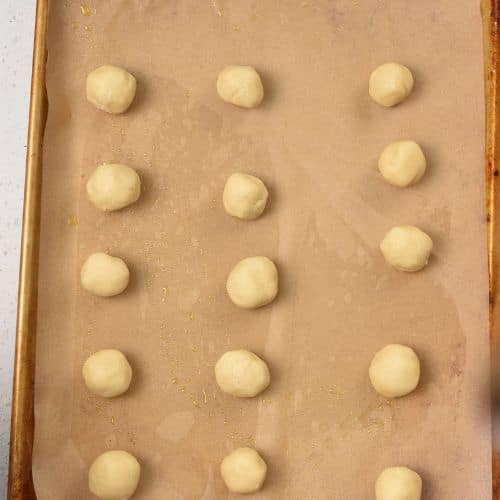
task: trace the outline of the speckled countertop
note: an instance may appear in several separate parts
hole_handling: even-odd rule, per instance
[[[0,5],[0,79],[2,86],[0,97],[0,143],[2,152],[0,160],[0,280],[2,291],[0,298],[0,499],[4,499],[6,495],[10,422],[11,389],[16,316],[20,240],[21,231],[25,161],[33,39],[35,0],[1,0]]]

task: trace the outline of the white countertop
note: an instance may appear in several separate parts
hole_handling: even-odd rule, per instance
[[[36,0],[1,0],[0,5],[0,80],[2,84],[0,95],[0,144],[2,153],[0,159],[0,280],[2,288],[0,298],[0,500],[6,499],[6,492],[10,430],[10,411],[18,284],[19,256],[25,169],[25,160],[32,56],[34,16]]]

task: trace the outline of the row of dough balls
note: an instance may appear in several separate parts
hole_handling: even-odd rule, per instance
[[[138,487],[141,471],[141,466],[135,457],[126,451],[118,450],[111,450],[103,453],[96,458],[89,469],[89,488],[97,497],[107,500],[126,500],[132,496]],[[253,493],[258,491],[264,483],[267,473],[267,467],[266,463],[257,451],[251,448],[245,447],[236,449],[224,458],[220,466],[221,474],[229,490],[235,493]],[[377,500],[421,500],[422,480],[418,473],[406,467],[397,466],[384,469],[375,482],[375,492]]]
[[[141,471],[141,466],[135,457],[126,451],[118,450],[111,450],[103,453],[95,459],[89,470],[89,489],[98,497],[107,500],[126,500],[132,496],[138,487]],[[261,489],[267,474],[267,464],[256,450],[246,447],[242,447],[235,450],[225,457],[220,466],[221,474],[229,490],[235,493],[253,493]],[[399,466],[386,468],[378,477],[375,484],[376,500],[421,500],[422,481],[418,473],[406,467]]]
[[[111,450],[103,453],[96,458],[89,469],[89,488],[94,495],[105,500],[128,500],[135,492],[139,483],[141,471],[141,465],[132,454],[122,450]],[[267,474],[267,464],[255,449],[247,447],[243,447],[234,450],[223,459],[220,468],[222,477],[229,490],[235,493],[254,493],[261,489]],[[418,473],[406,467],[398,466],[384,469],[375,482],[375,492],[377,500],[421,500],[422,480]]]
[[[227,280],[226,287],[229,296],[236,305],[243,308],[261,307],[273,301],[278,292],[278,272],[274,263],[266,257],[250,257],[239,262],[230,273]],[[249,350],[227,351],[215,364],[215,375],[217,383],[222,391],[237,397],[254,397],[267,388],[270,382],[270,374],[266,362]],[[228,489],[235,493],[253,493],[259,491],[262,487],[267,475],[267,463],[254,448],[237,448],[224,458],[220,466],[221,475]],[[223,206],[230,215],[246,220],[254,219],[261,215],[267,202],[268,190],[261,180],[253,176],[234,174],[228,180],[223,191]],[[224,101],[240,106],[251,108],[259,105],[262,101],[264,93],[263,86],[259,75],[254,68],[233,66],[225,69],[220,73],[217,82],[217,92]]]
[[[369,377],[375,390],[382,395],[389,398],[397,398],[407,395],[416,389],[420,378],[420,363],[417,354],[409,347],[398,344],[389,344],[375,354],[369,368]],[[241,349],[227,352],[219,358],[214,369],[216,382],[221,390],[236,397],[246,398],[255,397],[264,391],[269,385],[271,380],[270,373],[267,363],[253,352]],[[114,349],[106,349],[97,352],[88,357],[83,366],[82,373],[84,381],[89,391],[102,397],[111,398],[121,395],[127,391],[131,383],[133,371],[127,359],[123,353]]]
[[[410,393],[417,387],[420,377],[420,362],[415,352],[409,347],[396,344],[391,344],[377,352],[370,365],[369,374],[372,384],[379,393],[387,397],[399,397]],[[399,270],[409,272],[419,271],[427,264],[433,245],[431,238],[417,227],[411,226],[399,226],[391,229],[381,243],[380,248],[387,262]],[[407,187],[416,183],[422,178],[426,170],[426,158],[420,146],[415,141],[398,141],[386,147],[379,159],[378,166],[382,175],[390,184],[400,187]],[[387,107],[394,106],[408,97],[412,90],[414,82],[411,71],[404,66],[394,63],[386,63],[371,73],[369,84],[369,93],[376,102]],[[375,490],[377,500],[420,500],[422,492],[422,480],[416,472],[406,467],[392,467],[383,471],[376,481]]]
[[[256,256],[243,259],[234,267],[227,278],[226,287],[229,296],[233,303],[241,308],[252,309],[264,306],[273,301],[278,293],[278,270],[273,261],[264,256]],[[428,262],[433,246],[432,240],[425,232],[414,226],[399,226],[391,229],[386,235],[380,245],[381,251],[386,261],[398,270],[412,272],[422,269]],[[112,256],[102,252],[98,252],[88,256],[81,269],[81,283],[84,289],[95,295],[103,297],[110,297],[122,293],[128,285],[130,273],[127,265],[121,258]]]
[[[141,188],[140,177],[134,169],[128,166],[120,164],[101,164],[93,171],[86,185],[87,195],[90,201],[99,209],[103,211],[112,211],[121,209],[136,202],[140,198]],[[406,140],[396,142],[387,146],[380,156],[378,164],[382,176],[390,183],[401,187],[405,187],[415,183],[422,178],[426,168],[426,160],[423,152],[419,145],[412,141]],[[223,199],[224,207],[230,215],[245,220],[251,220],[260,216],[264,211],[269,194],[266,186],[260,179],[254,176],[242,173],[234,173],[227,180],[224,188]]]
[[[101,164],[93,171],[86,185],[87,195],[90,201],[99,209],[103,211],[112,211],[121,209],[135,202],[139,199],[141,191],[141,184],[140,177],[134,169],[128,166],[120,164]],[[426,159],[419,145],[412,141],[399,141],[386,146],[379,159],[379,168],[382,174],[391,184],[403,187],[413,184],[422,178],[426,168]],[[233,173],[226,182],[223,194],[223,202],[225,209],[230,215],[245,220],[251,220],[260,216],[265,209],[269,193],[264,183],[257,177],[242,173]]]
[[[372,384],[376,391],[389,398],[397,398],[410,393],[417,387],[420,376],[420,364],[417,354],[409,347],[392,343],[376,353],[370,365],[369,376]],[[254,353],[246,350],[227,351],[215,364],[215,377],[220,390],[236,397],[247,398],[254,397],[261,393],[269,386],[271,379],[267,363]],[[89,470],[89,487],[94,494],[101,498],[129,498],[137,487],[140,475],[140,466],[135,457],[125,451],[116,450],[103,453],[94,462]],[[91,355],[84,364],[82,372],[86,386],[93,393],[106,398],[118,396],[126,392],[132,379],[132,369],[126,357],[119,350],[106,349]],[[267,464],[255,449],[246,447],[236,449],[224,458],[220,467],[222,477],[229,490],[235,493],[252,493],[258,491],[264,483],[267,472]],[[394,498],[394,491],[403,492],[408,496],[400,498],[419,499],[421,488],[421,480],[418,474],[405,467],[392,467],[384,471],[379,477],[376,483],[377,499]]]
[[[93,71],[87,76],[86,87],[87,100],[100,110],[113,114],[121,114],[128,110],[135,98],[137,82],[134,76],[124,69],[113,65],[103,65]],[[223,69],[218,76],[216,86],[219,97],[224,101],[240,107],[249,108],[254,108],[260,105],[264,97],[264,87],[259,73],[252,66],[232,65]],[[398,104],[409,96],[414,86],[414,80],[411,71],[406,67],[398,63],[391,62],[380,65],[372,72],[369,78],[369,94],[374,101],[383,106],[390,107]]]

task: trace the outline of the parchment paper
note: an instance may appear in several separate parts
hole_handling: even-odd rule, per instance
[[[408,464],[423,476],[425,500],[490,500],[490,421],[485,405],[488,358],[484,140],[482,29],[478,2],[467,0],[181,0],[58,1],[51,4],[47,82],[49,109],[44,158],[36,391],[36,432],[33,473],[39,500],[88,499],[87,468],[96,456],[107,449],[128,449],[141,460],[143,472],[136,499],[182,500],[231,499],[220,479],[219,462],[234,447],[255,445],[270,465],[264,490],[247,498],[299,500],[357,500],[374,498],[373,483],[383,467]],[[367,371],[373,352],[394,341],[413,346],[422,358],[423,376],[417,392],[389,403],[370,387]],[[281,282],[280,296],[272,305],[256,311],[238,310],[225,294],[226,275],[237,261],[250,255],[267,255],[278,263]],[[273,385],[260,397],[242,401],[220,393],[213,378],[213,364],[224,351],[237,348],[253,349],[270,363]],[[104,162],[123,162],[139,169],[145,193],[134,207],[112,214],[99,213],[85,198],[85,184],[95,165]],[[79,371],[88,354],[103,348],[123,349],[133,363],[135,379],[128,395],[105,401],[86,392]],[[86,73],[104,63],[124,66],[138,77],[138,98],[129,112],[121,116],[106,115],[85,102]],[[436,245],[430,264],[422,273],[400,273],[386,266],[377,246],[390,226],[415,223],[431,235]],[[378,156],[387,143],[404,138],[418,140],[429,158],[428,174],[418,186],[403,190],[386,185],[375,169]],[[97,250],[123,257],[131,266],[132,282],[125,294],[111,299],[94,298],[79,287],[79,268],[86,257]],[[260,175],[271,189],[270,204],[262,219],[244,223],[223,213],[221,195],[225,179],[236,170]],[[263,76],[267,96],[261,108],[247,112],[224,103],[215,94],[217,72],[228,64],[253,64]],[[403,105],[386,110],[370,101],[367,91],[368,74],[380,63],[394,60],[407,65],[415,72],[415,91]]]

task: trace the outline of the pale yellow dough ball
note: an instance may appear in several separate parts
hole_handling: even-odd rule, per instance
[[[254,493],[261,489],[266,477],[267,471],[267,465],[257,451],[251,448],[238,448],[224,458],[221,464],[221,475],[227,487],[231,492],[238,493]]]
[[[110,65],[104,65],[94,70],[87,76],[86,87],[87,100],[100,110],[114,114],[119,114],[124,112],[129,108],[133,101],[136,93],[136,79],[128,72],[122,68]]]
[[[384,470],[379,476],[376,482],[375,488],[376,496],[376,500],[421,500],[422,484],[422,480],[418,474],[409,468],[400,466],[398,467],[391,467]]]
[[[264,95],[264,88],[260,76],[254,68],[249,66],[228,66],[221,71],[217,80],[217,92],[221,99],[234,105],[246,108],[252,108],[256,107],[262,102]]]
[[[110,398],[118,396],[122,394],[128,390],[132,377],[132,369],[127,359],[123,353],[117,350],[111,349],[105,349],[92,354],[85,362],[82,369],[82,373],[86,386],[91,392],[100,396]]]
[[[239,397],[252,397],[257,395],[266,389],[270,382],[270,373],[267,365],[262,359],[252,352],[245,350],[229,351],[222,355],[215,365],[215,374],[217,383],[221,390],[232,395]]]
[[[251,175],[240,173],[235,173],[230,176],[226,182],[223,194],[223,204],[227,213],[235,217],[246,220],[251,220],[260,216],[265,209],[268,197],[268,191],[264,183],[258,178]]]
[[[392,228],[385,236],[380,245],[381,251],[387,263],[401,271],[410,272],[418,271],[425,267],[428,262],[433,246],[432,240],[425,232],[414,226],[398,226]]]
[[[137,488],[139,482],[141,469],[140,464],[134,456],[127,452],[118,450],[114,450],[105,452],[96,458],[89,469],[88,482],[90,491],[99,498],[105,500],[127,500],[133,495]]]
[[[90,255],[81,268],[81,283],[84,289],[95,295],[105,297],[109,297],[117,295],[123,292],[127,287],[129,280],[129,271],[127,266],[123,260],[117,257],[114,257],[102,252],[98,252]]]
[[[90,201],[99,209],[105,211],[119,210],[135,202],[139,198],[141,190],[141,184],[140,179],[136,171],[128,166],[120,164],[101,164],[94,170],[89,179],[86,186],[87,194]]]
[[[233,268],[228,277],[226,285],[228,294],[234,304],[242,308],[252,309],[266,305],[273,301],[278,292],[278,271],[275,265],[269,258],[260,256],[246,258],[241,261]]]
[[[389,107],[393,106],[401,102],[409,96],[413,88],[414,80],[411,71],[406,67],[397,63],[392,62],[383,64],[375,69],[370,75],[369,84],[369,93],[373,100],[382,106]]]
[[[423,176],[426,170],[427,165],[425,156],[421,148],[416,142],[409,140],[404,140],[391,143],[385,148],[380,157],[378,163],[379,170],[386,181],[395,186],[402,187],[406,187],[417,183]]]
[[[419,359],[415,352],[409,347],[398,344],[390,344],[385,347],[376,353],[370,365],[369,372],[369,376],[372,384],[375,390],[382,395],[389,398],[394,398],[401,397],[410,393],[417,387],[420,377],[420,364]]]

